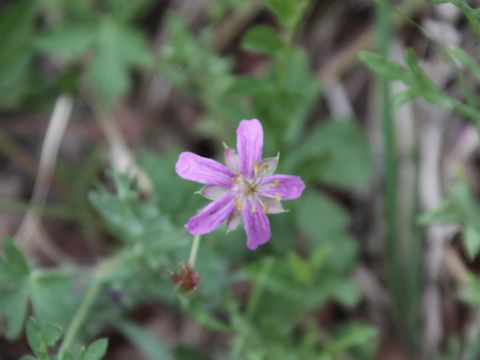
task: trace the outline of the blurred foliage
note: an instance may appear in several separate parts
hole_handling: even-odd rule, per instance
[[[357,257],[356,241],[349,235],[350,213],[332,197],[316,189],[319,184],[347,191],[367,185],[370,175],[370,155],[364,134],[354,119],[315,119],[310,116],[322,93],[305,51],[292,41],[310,3],[306,1],[267,0],[267,8],[278,23],[274,25],[254,25],[240,39],[241,52],[259,59],[263,71],[237,70],[234,60],[216,53],[213,43],[218,19],[246,5],[238,0],[215,1],[208,11],[213,22],[194,34],[181,14],[169,13],[165,19],[166,40],[157,55],[152,51],[149,40],[137,21],[151,5],[150,1],[108,0],[44,0],[40,2],[21,0],[10,5],[0,21],[0,89],[7,95],[0,100],[0,110],[15,111],[29,106],[41,108],[60,92],[69,91],[87,104],[108,112],[153,76],[160,76],[183,97],[201,109],[201,119],[192,132],[219,143],[224,140],[234,144],[234,129],[241,118],[259,117],[265,129],[265,156],[281,152],[280,171],[299,175],[307,182],[307,189],[300,201],[292,203],[289,214],[271,217],[273,238],[270,243],[254,254],[245,248],[245,234],[239,230],[225,237],[223,229],[203,237],[195,268],[201,275],[200,287],[193,298],[177,296],[168,274],[186,260],[191,240],[182,226],[205,202],[193,193],[197,187],[179,179],[173,170],[179,149],[170,149],[160,156],[147,151],[137,153],[137,163],[153,183],[153,192],[148,196],[142,195],[131,175],[112,172],[86,196],[102,167],[101,154],[95,151],[80,169],[62,163],[57,178],[68,188],[64,204],[73,222],[84,232],[95,254],[100,256],[99,237],[103,229],[116,239],[100,252],[104,257],[87,269],[66,264],[51,268],[39,267],[29,260],[11,240],[5,240],[5,254],[0,263],[0,315],[7,322],[6,335],[13,340],[22,333],[31,303],[33,320],[27,321],[26,332],[30,347],[38,360],[48,360],[62,335],[93,286],[99,289],[77,339],[86,344],[107,327],[114,327],[148,358],[208,359],[218,357],[229,359],[335,359],[345,355],[358,359],[371,359],[376,349],[376,333],[370,326],[354,321],[325,326],[317,319],[319,311],[333,307],[347,311],[359,305],[361,295],[352,275]],[[189,316],[213,332],[225,333],[229,344],[206,354],[183,344],[171,347],[128,318],[129,313],[140,305],[156,301]],[[100,359],[106,350],[106,341],[100,340],[77,352],[70,348],[61,359]],[[246,282],[251,288],[243,297],[236,294]]]
[[[408,48],[404,55],[404,64],[400,64],[393,60],[379,54],[368,52],[361,52],[359,56],[361,60],[368,68],[381,77],[401,82],[405,85],[406,89],[394,97],[395,106],[399,106],[416,98],[420,98],[427,102],[458,114],[471,121],[480,132],[480,99],[475,89],[480,81],[480,65],[477,59],[460,48],[452,45],[446,46],[436,43],[445,57],[449,61],[456,72],[453,81],[455,88],[460,90],[461,98],[454,97],[435,83],[434,79],[430,77],[422,67],[414,51]],[[442,201],[437,208],[421,216],[419,220],[421,224],[457,224],[461,226],[463,244],[469,259],[473,261],[480,251],[480,228],[478,224],[478,218],[480,214],[480,206],[473,190],[467,180],[465,175],[461,174],[449,188],[447,198]],[[447,351],[438,359],[477,359],[480,353],[479,340],[479,328],[476,324],[471,326],[465,340],[461,341],[455,336],[450,337]],[[459,299],[465,304],[476,314],[480,305],[480,284],[477,277],[471,273],[467,272],[464,279],[460,279]],[[465,0],[428,0],[434,4],[442,4],[449,3],[459,8],[467,20],[475,35],[480,36],[480,13],[478,9],[474,8]]]
[[[7,338],[12,339],[18,337],[23,328],[28,308],[30,302],[36,317],[42,321],[51,321],[64,326],[73,310],[74,302],[71,296],[72,284],[70,274],[57,270],[47,270],[39,269],[29,264],[23,255],[15,245],[12,239],[7,238],[4,242],[4,257],[0,261],[0,314],[7,320],[8,328],[6,334]]]
[[[55,325],[48,323],[43,326],[40,326],[35,319],[31,318],[27,321],[26,328],[26,334],[29,345],[35,356],[23,356],[20,360],[101,360],[107,352],[108,341],[105,339],[101,339],[96,341],[87,347],[82,347],[76,356],[72,351],[68,350],[62,355],[54,356],[51,355],[51,349],[55,347],[62,335],[62,329]]]
[[[463,235],[464,246],[470,259],[473,260],[478,254],[480,250],[480,228],[477,220],[480,215],[480,206],[477,201],[471,188],[466,179],[463,178],[458,180],[450,189],[450,194],[436,209],[423,215],[420,220],[424,223],[461,224],[464,230]]]
[[[405,84],[407,89],[395,96],[395,105],[399,106],[415,98],[421,98],[431,104],[440,106],[446,109],[456,112],[470,120],[479,128],[480,126],[480,120],[479,111],[480,101],[477,94],[471,89],[465,79],[464,75],[460,72],[458,78],[464,98],[464,100],[457,99],[448,94],[436,84],[425,72],[421,67],[413,50],[409,49],[405,53],[404,59],[407,67],[401,65],[392,60],[378,54],[367,52],[360,53],[360,59],[373,71],[379,75],[393,80],[397,80]],[[474,78],[478,79],[480,72],[480,65],[469,55],[465,51],[453,46],[445,50],[453,63],[464,68],[472,74]]]

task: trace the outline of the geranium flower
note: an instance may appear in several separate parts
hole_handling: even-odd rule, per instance
[[[274,157],[262,159],[263,137],[263,129],[261,123],[256,119],[240,121],[237,131],[237,151],[226,146],[224,154],[226,166],[214,160],[200,156],[191,152],[182,152],[179,156],[175,168],[177,173],[181,178],[197,182],[205,185],[200,191],[201,195],[213,201],[189,220],[185,227],[193,235],[199,235],[209,233],[216,229],[226,220],[227,232],[234,230],[239,224],[242,218],[247,237],[247,247],[252,250],[267,242],[271,236],[270,226],[267,214],[277,214],[285,211],[281,204],[280,200],[291,200],[300,197],[305,187],[304,183],[299,176],[285,175],[274,175],[280,157]]]

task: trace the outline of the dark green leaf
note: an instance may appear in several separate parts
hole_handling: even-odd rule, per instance
[[[273,55],[283,46],[283,41],[279,37],[277,33],[273,28],[269,26],[260,25],[251,28],[245,35],[242,40],[242,47],[245,49],[254,53]]]
[[[35,46],[42,51],[48,54],[54,54],[63,55],[69,57],[75,57],[80,55],[92,46],[95,40],[97,30],[95,26],[89,26],[84,24],[80,25],[69,24],[39,35],[35,40]]]
[[[32,53],[29,47],[29,42],[31,38],[36,9],[37,2],[32,0],[19,0],[14,2],[5,10],[0,20],[0,62],[0,91],[3,95],[0,99],[0,107],[9,108],[17,105],[26,93],[29,87],[28,81],[30,76],[29,68],[32,57]]]

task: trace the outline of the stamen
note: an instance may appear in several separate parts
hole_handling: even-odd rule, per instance
[[[239,211],[242,211],[242,205],[239,199],[237,197],[236,199],[235,197],[234,202],[236,206]]]
[[[269,208],[268,204],[262,201],[260,197],[259,197],[255,200],[257,200],[262,208],[262,210],[266,215],[268,212]]]
[[[254,174],[256,177],[259,167],[259,163],[255,162],[254,165]]]
[[[266,172],[267,174],[268,169],[268,165],[264,164],[262,168],[263,168],[263,174],[265,177]]]
[[[275,180],[272,184],[272,187],[277,187],[279,184],[279,180]]]
[[[251,213],[254,214],[258,211],[256,209],[254,206],[251,210]]]
[[[276,193],[278,194],[275,194],[275,198],[277,201],[281,201],[281,199],[282,199],[280,194]]]

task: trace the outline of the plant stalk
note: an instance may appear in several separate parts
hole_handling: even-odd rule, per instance
[[[194,267],[197,256],[200,242],[201,236],[202,235],[195,235],[193,239],[192,246],[190,252],[188,263],[193,269]]]
[[[103,282],[98,279],[96,279],[91,285],[88,289],[84,297],[82,302],[79,307],[64,337],[59,350],[59,357],[61,360],[65,353],[71,346],[75,339],[80,328],[82,324],[85,320],[93,304],[102,288]]]

